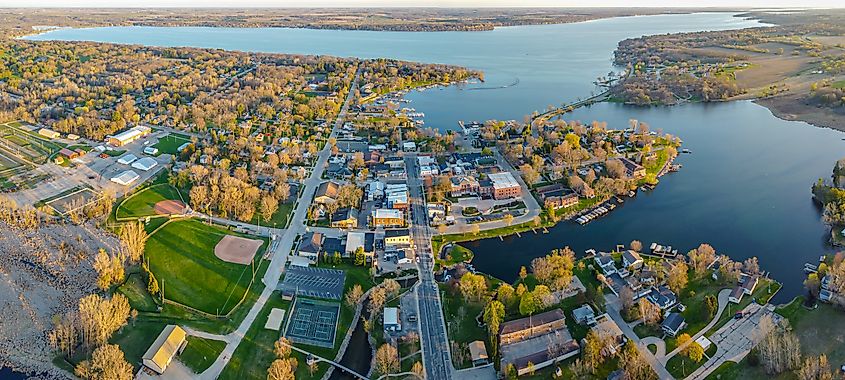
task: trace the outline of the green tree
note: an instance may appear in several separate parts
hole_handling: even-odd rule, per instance
[[[531,292],[526,292],[522,294],[519,305],[519,311],[521,315],[526,316],[531,315],[535,312],[537,308],[537,304],[536,300],[534,296]]]
[[[366,262],[366,258],[363,247],[359,246],[356,250],[354,255],[355,265],[363,266]]]
[[[491,345],[491,352],[492,356],[497,356],[497,338],[500,325],[505,315],[505,307],[499,300],[492,300],[486,304],[483,313],[483,318],[488,330],[489,337]]]

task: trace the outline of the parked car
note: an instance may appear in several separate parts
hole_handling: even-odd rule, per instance
[[[734,319],[742,319],[744,316],[743,312],[738,312],[734,315]]]

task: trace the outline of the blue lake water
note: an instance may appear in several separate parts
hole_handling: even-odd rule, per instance
[[[585,227],[563,222],[548,234],[488,240],[467,244],[476,251],[476,268],[511,281],[520,267],[553,248],[569,245],[579,252],[589,248],[608,249],[636,238],[646,243],[657,241],[687,250],[705,242],[737,259],[758,255],[764,268],[786,285],[776,300],[784,301],[802,292],[803,264],[833,250],[824,243],[827,231],[811,198],[810,185],[818,178],[828,176],[835,161],[845,153],[845,134],[800,123],[778,120],[766,109],[746,101],[723,104],[698,104],[667,108],[640,108],[611,104],[601,104],[579,110],[565,118],[608,121],[611,128],[624,128],[631,117],[681,137],[694,154],[682,156],[683,171],[666,176],[655,191],[630,201],[610,215]],[[337,55],[367,58],[384,57],[425,62],[455,64],[485,71],[486,83],[409,93],[412,107],[426,114],[426,125],[446,129],[455,129],[459,120],[519,119],[535,110],[589,96],[596,88],[591,82],[612,70],[612,52],[621,39],[651,34],[750,27],[761,24],[722,13],[699,14],[627,17],[572,24],[510,27],[483,32],[435,32],[431,33],[344,31],[268,28],[261,29],[122,27],[58,30],[27,38],[34,39],[82,40],[163,46],[191,46],[247,51]],[[480,89],[517,83],[510,88]]]

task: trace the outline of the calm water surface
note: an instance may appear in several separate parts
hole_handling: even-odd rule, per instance
[[[802,264],[832,250],[825,245],[826,230],[810,197],[810,186],[817,178],[828,176],[836,159],[845,153],[842,133],[774,118],[768,110],[749,102],[712,105],[691,105],[669,108],[636,108],[604,103],[578,111],[567,117],[584,121],[605,120],[614,128],[624,128],[631,117],[680,136],[694,153],[682,156],[683,171],[666,176],[657,190],[630,201],[610,215],[585,227],[563,222],[548,234],[482,241],[467,244],[476,251],[475,265],[481,270],[510,281],[520,267],[552,249],[568,245],[580,252],[588,248],[607,249],[630,240],[657,241],[687,250],[707,241],[736,259],[759,256],[763,267],[786,285],[776,300],[784,301],[801,292]],[[751,27],[761,24],[722,13],[629,17],[574,24],[508,27],[486,32],[435,32],[431,33],[343,31],[267,28],[261,29],[124,27],[59,30],[28,38],[33,39],[82,40],[164,46],[189,46],[251,51],[366,57],[385,57],[425,62],[455,64],[485,71],[486,83],[410,93],[411,106],[426,114],[426,125],[444,129],[455,129],[459,120],[518,119],[535,110],[589,96],[596,89],[592,80],[613,70],[611,53],[621,39],[651,34]]]

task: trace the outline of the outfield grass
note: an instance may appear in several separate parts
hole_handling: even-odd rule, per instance
[[[187,344],[184,350],[179,357],[179,361],[183,363],[195,373],[201,373],[211,366],[226,346],[225,342],[201,338],[192,336],[187,336]]]
[[[170,134],[160,139],[153,147],[158,148],[159,154],[168,154],[175,155],[179,153],[178,148],[182,145],[191,142],[190,137],[186,135],[174,133],[170,133]]]
[[[255,265],[247,266],[225,262],[214,256],[214,246],[226,235],[236,235],[221,227],[207,225],[198,220],[189,219],[169,223],[150,236],[146,244],[145,257],[149,262],[150,269],[155,274],[164,293],[165,298],[208,313],[226,314],[241,300],[249,285]],[[264,248],[263,244],[256,256],[256,260],[260,258]]]
[[[155,204],[161,201],[170,200],[175,200],[182,201],[179,191],[171,185],[165,183],[163,184],[156,184],[146,188],[128,198],[119,205],[116,211],[116,216],[118,219],[133,218],[137,218],[157,215],[154,209]]]

